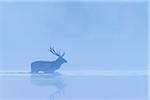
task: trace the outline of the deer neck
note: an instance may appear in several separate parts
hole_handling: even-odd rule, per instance
[[[59,58],[56,60],[57,64],[56,62],[57,66],[61,66],[63,63]]]

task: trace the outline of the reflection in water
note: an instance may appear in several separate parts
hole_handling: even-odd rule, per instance
[[[60,96],[62,93],[63,95],[65,84],[64,80],[61,74],[56,72],[52,74],[32,74],[31,77],[31,83],[36,86],[48,86],[55,87],[57,90],[51,93],[50,96],[50,100],[54,99],[56,97]]]

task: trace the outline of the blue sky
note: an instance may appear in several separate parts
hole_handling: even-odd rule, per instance
[[[110,70],[143,70],[147,69],[147,41],[148,19],[148,15],[147,11],[148,7],[147,2],[38,2],[26,2],[22,3],[16,2],[10,3],[1,3],[0,14],[1,24],[0,29],[3,29],[0,31],[1,41],[1,58],[0,62],[1,64],[0,69],[5,70],[30,70],[30,63],[37,60],[54,60],[56,57],[50,54],[48,51],[49,46],[52,45],[65,51],[66,53],[65,57],[68,61],[68,63],[62,66],[62,70],[71,69],[87,69]]]

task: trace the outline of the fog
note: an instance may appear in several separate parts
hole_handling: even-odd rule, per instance
[[[0,99],[5,100],[79,100],[148,100],[148,75],[147,71],[148,67],[147,53],[148,45],[147,41],[148,25],[148,4],[146,1],[134,2],[130,2],[127,0],[124,2],[105,2],[99,1],[89,2],[85,1],[67,2],[46,2],[35,2],[37,0],[32,0],[33,2],[0,2]],[[38,71],[49,72],[47,71],[49,63],[43,63],[43,61],[54,61],[57,57],[57,56],[49,52],[49,47],[53,45],[58,53],[61,49],[61,53],[65,52],[65,56],[60,59],[68,63],[63,64],[60,69],[56,70],[53,74],[38,73]],[[30,73],[31,71],[31,63],[40,60],[40,63],[36,63],[32,69],[35,74]],[[49,64],[55,69],[56,69],[57,62],[53,64]],[[40,64],[41,65],[47,66],[41,70]],[[35,67],[38,66],[38,69]],[[138,0],[131,0],[134,1]]]
[[[148,20],[147,9],[148,7],[147,2],[0,2],[0,9],[1,29],[0,33],[1,39],[1,49],[0,47],[1,55],[1,63],[0,70],[20,70],[29,71],[31,62],[38,60],[54,61],[57,57],[51,54],[50,54],[48,50],[51,45],[66,52],[65,58],[68,60],[68,64],[63,65],[62,70],[87,69],[110,70],[147,70],[147,40]]]

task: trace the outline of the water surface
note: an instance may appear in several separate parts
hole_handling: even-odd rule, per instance
[[[39,74],[33,75],[29,73],[23,72],[13,73],[1,73],[0,76],[0,96],[1,100],[148,100],[148,83],[147,76],[143,74],[137,74],[133,73],[127,74],[108,74],[108,72],[96,74],[89,73],[89,74],[78,71],[71,74],[69,74],[69,72],[60,73],[48,74]]]

